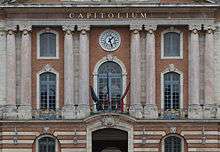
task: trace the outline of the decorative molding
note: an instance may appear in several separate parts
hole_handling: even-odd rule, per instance
[[[68,31],[73,32],[71,31],[75,31],[75,27],[77,26],[73,25],[65,24],[67,25],[63,25],[62,27],[63,31],[67,31],[66,32]]]
[[[135,32],[136,31],[141,31],[142,29],[143,24],[130,24],[130,30]]]
[[[202,28],[201,24],[189,24],[189,30],[194,32],[195,34],[195,31],[200,31]]]
[[[32,25],[30,24],[23,24],[19,25],[19,30],[22,31],[31,31],[32,29]]]
[[[114,115],[104,115],[102,119],[101,120],[101,124],[106,128],[112,128],[117,125],[115,124],[118,124],[119,118],[117,115],[113,116]]]
[[[83,32],[83,31],[86,32],[90,30],[90,25],[84,24],[80,25],[77,25],[77,30]]]
[[[152,32],[157,30],[157,25],[144,25],[144,29],[150,33],[152,33]]]

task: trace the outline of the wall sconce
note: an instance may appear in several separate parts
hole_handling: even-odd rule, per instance
[[[207,138],[205,134],[205,129],[203,125],[202,134],[202,144],[206,144],[206,142]]]
[[[73,144],[78,144],[77,132],[76,128],[74,131],[73,140]]]
[[[142,139],[142,144],[146,144],[146,139],[145,128],[143,128]]]
[[[18,136],[17,138],[18,134],[16,127],[15,126],[14,131],[13,142],[16,146],[18,143]]]

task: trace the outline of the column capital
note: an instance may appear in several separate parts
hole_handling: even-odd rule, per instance
[[[201,25],[192,24],[194,25],[189,25],[189,30],[193,32],[195,34],[197,34],[199,30],[200,31],[202,29]]]
[[[134,32],[137,32],[142,30],[142,25],[140,24],[131,24],[130,26],[130,30]]]
[[[213,33],[216,29],[217,28],[213,25],[204,25],[204,30],[206,30],[208,34],[209,34]]]
[[[75,31],[75,25],[63,25],[62,28],[62,30],[66,32],[68,34],[69,34],[74,31]]]
[[[158,25],[144,25],[144,30],[145,30],[152,34],[155,30],[156,32],[157,26]]]
[[[32,30],[32,25],[28,24],[21,24],[23,25],[19,25],[19,30],[27,33],[28,32]]]
[[[77,25],[77,31],[81,31],[83,33],[87,33],[85,32],[90,31],[90,25]]]
[[[10,34],[10,35],[14,33],[17,29],[17,26],[15,25],[7,25],[5,29],[7,32],[8,30],[8,34]]]

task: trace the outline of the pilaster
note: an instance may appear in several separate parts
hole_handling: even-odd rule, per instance
[[[63,117],[66,119],[73,119],[77,116],[74,115],[76,114],[74,106],[74,84],[74,65],[73,46],[73,37],[72,32],[74,31],[74,27],[76,26],[63,26],[63,31],[65,31],[64,42],[64,100]]]
[[[17,114],[16,99],[16,53],[15,38],[16,26],[8,26],[7,32],[6,45],[7,56],[6,59],[6,78],[7,76],[6,85],[7,86],[6,93],[7,104],[5,107],[4,117],[7,118],[12,119],[17,118]]]
[[[155,62],[155,36],[154,31],[156,30],[157,26],[155,25],[145,25],[146,35],[146,71],[145,75],[146,87],[146,103],[144,109],[144,118],[149,119],[156,119],[158,116],[158,112],[156,104],[156,98],[155,100],[156,94],[156,85]]]
[[[130,115],[139,119],[143,117],[143,107],[141,104],[141,58],[140,39],[140,35],[139,31],[142,30],[142,26],[140,25],[132,25],[130,26],[131,34],[131,63],[131,94],[130,100],[131,104],[129,112],[130,112]]]
[[[204,26],[204,30],[206,30],[205,40],[205,44],[204,63],[204,72],[205,70],[204,77],[204,92],[205,102],[204,107],[205,105],[204,114],[205,118],[209,119],[214,118],[216,118],[217,110],[217,104],[215,103],[214,94],[215,73],[214,60],[214,35],[215,27],[211,26]]]
[[[191,31],[190,40],[189,59],[189,114],[188,114],[190,119],[201,119],[202,117],[202,108],[200,105],[199,89],[200,87],[199,83],[200,79],[200,73],[199,60],[200,62],[199,53],[199,30],[201,30],[201,26],[199,25],[192,25],[194,26],[189,26],[189,30]]]
[[[77,111],[77,118],[83,118],[89,115],[90,110],[89,105],[89,35],[88,31],[90,30],[90,26],[88,25],[78,25],[78,31],[80,31],[79,41],[80,45],[79,50],[79,61],[80,71],[79,82],[80,86],[79,93],[79,101]]]
[[[32,111],[31,104],[31,50],[32,52],[31,45],[31,34],[32,26],[30,25],[26,25],[26,24],[19,27],[21,32],[22,32],[21,43],[21,102],[19,106],[18,107],[18,115],[19,119],[31,119],[31,109]]]

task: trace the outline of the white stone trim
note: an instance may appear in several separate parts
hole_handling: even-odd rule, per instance
[[[61,149],[61,152],[86,152],[86,149],[82,148],[74,148],[68,149],[64,148],[66,149]]]
[[[166,30],[162,32],[161,33],[161,59],[183,59],[183,32],[182,32],[179,30],[172,27],[171,28]],[[180,56],[176,56],[168,57],[164,56],[164,36],[166,33],[170,33],[168,32],[174,32],[180,34]]]
[[[59,33],[57,31],[49,29],[50,28],[47,28],[42,30],[38,32],[37,33],[37,59],[59,59]],[[41,57],[40,54],[40,35],[43,33],[48,33],[46,32],[52,33],[56,35],[56,56],[54,57]]]
[[[145,135],[160,135],[165,136],[166,134],[166,132],[164,131],[145,131],[145,133],[144,131]],[[143,131],[134,131],[134,135],[143,135]]]
[[[158,152],[158,148],[134,148],[134,151],[137,152]]]
[[[128,152],[134,152],[133,147],[133,127],[132,125],[121,122],[118,122],[114,128],[115,129],[117,129],[125,131],[128,133]],[[92,152],[92,132],[98,130],[106,128],[107,127],[103,126],[101,121],[99,121],[91,125],[88,125],[87,130],[87,152]]]
[[[2,149],[1,152],[32,152],[32,148],[28,149],[22,149],[24,148],[20,149],[17,149],[19,148],[13,149],[8,148],[6,149]]]
[[[56,109],[60,108],[59,107],[59,73],[50,65],[48,64],[44,66],[41,71],[39,71],[36,75],[36,82],[37,80],[36,84],[37,82],[36,90],[37,94],[36,98],[37,104],[36,103],[37,107],[35,108],[40,109],[40,89],[39,91],[40,87],[40,76],[41,74],[46,72],[50,72],[54,74],[56,74]]]
[[[183,84],[184,86],[183,82],[184,78],[183,76],[183,72],[179,70],[172,64],[170,64],[169,67],[168,67],[162,72],[160,78],[161,76],[160,80],[161,78],[161,85],[160,83],[161,89],[161,109],[164,109],[164,75],[167,73],[171,72],[175,72],[179,74],[180,76],[180,109],[183,109],[183,98],[184,100],[183,93]]]
[[[219,152],[220,150],[220,148],[189,148],[188,151],[191,152]]]
[[[111,61],[116,63],[121,67],[122,71],[122,78],[123,84],[122,89],[123,87],[123,92],[124,92],[127,86],[127,75],[126,68],[123,62],[115,56],[113,56],[110,54],[104,57],[96,63],[96,64],[93,71],[93,84],[94,90],[96,94],[98,93],[97,90],[97,83],[98,79],[97,81],[98,70],[101,65],[106,62]],[[124,106],[126,106],[127,102],[126,98],[125,96],[124,102]],[[93,110],[97,110],[96,109],[95,105]],[[124,108],[125,110],[125,107]]]
[[[46,135],[42,135],[38,137],[37,136],[36,143],[36,152],[40,152],[38,150],[39,145],[38,147],[39,143],[39,141],[38,143],[39,139],[46,137],[49,137],[54,139],[55,141],[55,145],[56,143],[55,148],[55,152],[59,152],[58,149],[58,142],[59,142],[55,137],[51,135],[45,134]]]
[[[161,144],[161,149],[162,151],[160,152],[165,152],[165,151],[164,147],[165,149],[164,141],[165,139],[171,136],[175,136],[181,139],[181,151],[178,152],[184,152],[185,151],[184,147],[185,149],[184,144],[184,138],[176,134],[169,134],[171,135],[166,135],[168,136],[163,137]]]

